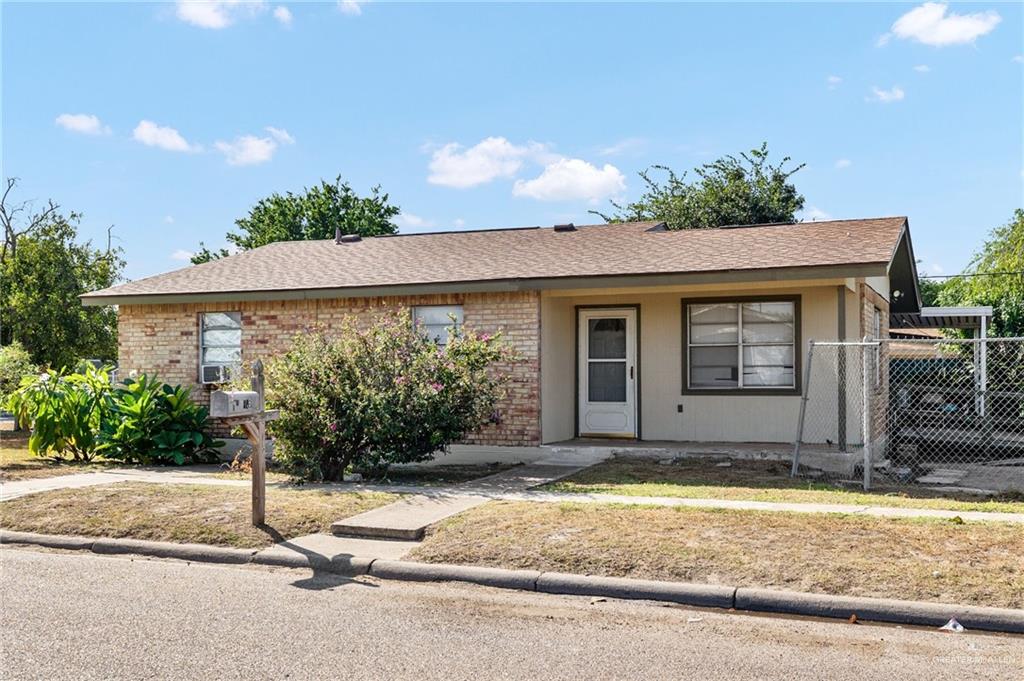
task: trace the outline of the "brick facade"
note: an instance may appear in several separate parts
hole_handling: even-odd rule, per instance
[[[243,361],[249,363],[287,350],[295,334],[321,328],[328,332],[347,316],[367,319],[383,306],[400,306],[457,304],[463,306],[464,325],[480,332],[502,332],[505,342],[516,351],[520,361],[500,368],[511,376],[506,398],[499,407],[500,421],[466,437],[467,444],[518,446],[534,446],[540,444],[540,301],[538,292],[447,294],[421,296],[280,301],[151,305],[121,305],[118,311],[119,329],[119,367],[122,377],[134,371],[152,373],[168,383],[192,386],[194,396],[201,402],[208,402],[209,387],[199,384],[199,313],[241,311]]]

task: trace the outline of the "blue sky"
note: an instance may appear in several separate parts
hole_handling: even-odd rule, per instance
[[[908,214],[923,274],[956,273],[988,232],[1024,203],[1024,20],[1019,3],[890,4],[546,4],[512,5],[355,3],[11,4],[2,4],[2,174],[22,178],[21,198],[50,199],[84,214],[83,234],[101,243],[110,224],[127,257],[129,279],[177,268],[201,240],[214,247],[256,200],[274,191],[294,190],[340,174],[362,193],[379,182],[403,210],[402,232],[593,221],[586,211],[640,194],[638,171],[656,162],[681,170],[767,142],[774,151],[809,165],[793,178],[807,200],[806,219]]]

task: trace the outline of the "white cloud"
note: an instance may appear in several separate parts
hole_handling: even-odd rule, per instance
[[[361,15],[362,11],[362,5],[365,4],[365,0],[338,0],[337,4],[338,10],[347,15],[356,16]]]
[[[811,206],[802,211],[802,219],[806,221],[825,221],[833,219],[830,214],[814,206]]]
[[[1024,63],[1024,55],[1016,55],[1010,60],[1016,63]]]
[[[196,152],[201,150],[201,146],[188,143],[182,135],[174,128],[162,126],[148,120],[142,120],[133,131],[133,139],[147,146],[154,146],[168,151],[185,152]]]
[[[835,169],[844,169],[848,168],[852,165],[852,161],[845,158],[840,158],[835,163]]]
[[[622,173],[614,166],[607,164],[600,168],[580,159],[563,158],[548,164],[539,176],[531,180],[517,180],[513,187],[513,194],[546,201],[571,200],[585,199],[593,203],[605,198],[621,194],[625,189],[625,179]]]
[[[428,183],[457,188],[468,188],[489,182],[500,177],[512,177],[522,166],[524,159],[531,156],[542,156],[546,150],[545,146],[535,143],[524,145],[514,145],[503,137],[488,137],[467,150],[457,143],[448,143],[433,152],[429,167]]]
[[[465,220],[461,218],[458,218],[454,220],[453,225],[458,229],[462,229],[465,225],[466,224]]]
[[[254,16],[266,10],[268,4],[263,0],[178,0],[176,4],[176,16],[184,22],[207,29],[222,29],[231,25],[239,18]]]
[[[973,43],[976,39],[992,31],[1001,21],[1001,16],[996,12],[991,10],[969,14],[947,13],[948,7],[945,3],[926,2],[904,14],[894,22],[889,32],[880,37],[878,42],[879,46],[887,44],[892,37],[915,41],[928,45],[940,47],[952,45]]]
[[[55,122],[58,126],[73,132],[90,135],[106,135],[111,133],[109,126],[104,125],[97,116],[90,114],[73,114],[63,113],[56,117]]]
[[[174,217],[170,215],[166,215],[163,220],[164,223],[169,224],[173,224],[175,221]]]
[[[826,78],[826,82],[828,89],[833,90],[837,88],[841,84],[843,80],[842,78],[836,75],[830,75]]]
[[[237,137],[232,142],[218,141],[213,144],[217,150],[224,154],[228,164],[238,166],[261,164],[270,160],[282,144],[294,144],[294,138],[285,130],[269,126],[264,129],[269,133],[269,136],[242,135]]]
[[[436,226],[436,222],[411,213],[402,213],[395,218],[395,222],[401,227],[411,229],[428,229]]]
[[[637,152],[643,149],[648,144],[646,139],[638,137],[625,138],[607,147],[600,149],[598,153],[603,156],[612,156]]]
[[[281,144],[294,144],[295,140],[286,130],[269,126],[265,127],[265,129],[271,136],[276,141]]]
[[[170,256],[171,259],[179,261],[184,261],[188,262],[193,257],[194,253],[190,251],[182,249],[176,249]]]
[[[273,17],[280,23],[285,26],[289,26],[292,24],[293,18],[292,12],[285,6],[281,5],[276,7],[273,11]]]
[[[890,89],[886,90],[873,85],[871,95],[865,98],[868,101],[874,101],[884,103],[889,103],[903,100],[905,97],[905,92],[898,86],[894,86]]]
[[[913,71],[920,73],[927,73],[931,70],[929,66],[921,64],[923,65],[917,65],[913,67]]]

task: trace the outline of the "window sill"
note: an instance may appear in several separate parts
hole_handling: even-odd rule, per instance
[[[732,389],[710,388],[708,389],[684,389],[681,394],[685,396],[739,396],[746,397],[783,396],[798,397],[802,394],[799,388],[776,388],[754,389]]]

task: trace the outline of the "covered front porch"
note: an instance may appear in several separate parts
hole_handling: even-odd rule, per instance
[[[698,450],[730,448],[732,453],[772,451],[775,456],[789,455],[799,414],[801,369],[808,339],[858,339],[865,279],[839,278],[680,286],[655,286],[621,289],[544,291],[541,297],[541,419],[542,445],[604,443],[613,448],[656,448],[662,442],[693,447]],[[882,281],[870,283],[888,293]]]

